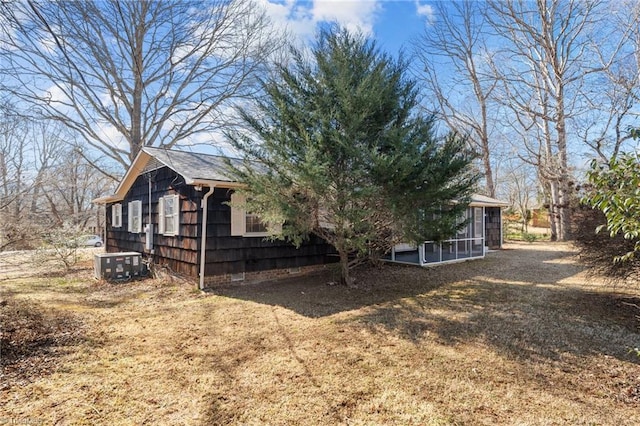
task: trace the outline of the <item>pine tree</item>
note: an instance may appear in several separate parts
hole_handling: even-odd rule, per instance
[[[268,223],[285,222],[279,237],[300,245],[312,232],[335,246],[340,258],[342,284],[350,284],[350,267],[359,260],[388,251],[398,241],[441,240],[454,234],[461,225],[460,216],[466,208],[477,177],[471,170],[472,155],[464,149],[465,141],[455,134],[436,138],[433,119],[420,114],[416,84],[407,77],[408,63],[380,52],[372,41],[335,26],[320,31],[309,60],[301,51],[292,48],[291,66],[277,66],[277,73],[262,83],[266,96],[257,102],[257,109],[240,111],[249,131],[230,133],[227,138],[242,154],[247,166],[233,170],[246,185],[246,208],[259,215]]]

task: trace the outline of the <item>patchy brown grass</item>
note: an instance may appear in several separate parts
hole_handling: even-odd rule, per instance
[[[64,277],[7,278],[0,281],[3,350],[24,342],[11,358],[2,357],[0,420],[76,425],[183,424],[187,425],[262,424],[438,425],[453,424],[640,424],[640,359],[628,350],[640,345],[638,289],[604,287],[597,279],[587,278],[568,245],[535,243],[509,246],[507,250],[490,254],[485,260],[427,269],[390,265],[357,273],[358,289],[327,285],[331,277],[323,275],[253,285],[225,286],[203,295],[185,283],[150,280],[114,285],[93,282],[87,269]],[[47,358],[45,369],[35,367]]]

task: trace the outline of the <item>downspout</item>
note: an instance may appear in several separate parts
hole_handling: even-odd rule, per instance
[[[147,175],[148,183],[148,223],[145,229],[145,247],[149,254],[148,260],[152,260],[152,256],[155,254],[154,247],[154,233],[152,219],[152,188],[151,175]],[[160,218],[160,212],[158,212],[158,218]]]
[[[105,204],[102,204],[103,209],[102,214],[103,212],[103,221],[102,232],[101,232],[103,239],[104,244],[103,249],[106,253],[108,251],[107,248],[107,203],[103,203]]]
[[[201,203],[201,207],[203,211],[202,220],[201,242],[200,255],[200,262],[199,285],[199,289],[204,290],[205,269],[206,263],[206,244],[207,234],[208,200],[209,196],[213,194],[216,185],[210,185],[207,193],[203,197]]]
[[[149,175],[148,182],[148,224],[151,225],[152,223],[152,210],[151,206],[152,200],[152,187],[151,178]]]

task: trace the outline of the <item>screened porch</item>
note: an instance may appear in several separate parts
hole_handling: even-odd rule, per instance
[[[464,219],[469,219],[466,226],[454,237],[441,242],[427,241],[418,245],[405,243],[394,246],[390,254],[382,258],[385,260],[399,263],[414,264],[422,266],[434,264],[460,261],[468,259],[485,257],[485,206],[472,206],[467,209]]]

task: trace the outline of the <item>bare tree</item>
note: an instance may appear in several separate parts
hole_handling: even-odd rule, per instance
[[[90,201],[102,194],[113,182],[85,161],[82,153],[75,148],[67,148],[61,160],[47,170],[46,178],[42,185],[42,196],[38,199],[40,211],[44,212],[50,217],[49,221],[58,227],[66,224],[84,229],[91,218],[95,217],[97,207]]]
[[[30,223],[29,219],[30,197],[36,185],[33,178],[33,159],[31,131],[30,122],[20,115],[12,104],[4,103],[0,106],[0,250],[6,247],[20,247],[29,246],[31,242]]]
[[[521,231],[525,233],[528,232],[528,226],[529,212],[538,194],[538,180],[536,176],[536,171],[528,164],[518,161],[511,161],[508,165],[507,169],[505,173],[503,187],[504,195],[515,212],[519,214],[522,218]]]
[[[199,134],[210,134],[228,123],[225,111],[230,110],[233,102],[249,98],[256,92],[255,80],[282,42],[282,37],[272,29],[263,9],[255,2],[248,0],[172,1],[156,0],[118,1],[47,1],[27,0],[23,2],[1,2],[0,10],[3,19],[0,38],[0,73],[4,75],[0,88],[25,103],[34,106],[40,117],[61,122],[78,134],[98,155],[113,159],[126,168],[143,146],[171,147],[183,141],[193,140]]]
[[[56,176],[51,174],[51,170],[65,156],[68,151],[64,131],[60,123],[48,121],[29,121],[29,148],[31,160],[32,188],[30,192],[30,209],[29,214],[33,217],[38,216],[38,204],[45,186],[47,179],[56,178]]]
[[[502,36],[500,51],[494,61],[494,71],[500,84],[500,97],[502,104],[514,113],[508,123],[520,136],[522,158],[538,169],[538,174],[550,191],[550,210],[552,239],[565,240],[570,239],[570,202],[574,194],[569,157],[569,144],[572,137],[569,127],[573,119],[581,115],[587,107],[583,101],[585,97],[584,85],[588,76],[606,69],[610,63],[594,64],[593,39],[600,15],[601,2],[574,0],[538,0],[531,2],[512,0],[490,2],[488,17],[496,32]]]
[[[616,157],[633,143],[629,128],[636,125],[640,112],[637,107],[640,96],[640,28],[638,24],[640,17],[640,3],[632,0],[606,3],[610,11],[606,17],[606,25],[600,25],[601,42],[595,43],[597,57],[604,70],[597,80],[590,83],[598,89],[592,92],[597,95],[585,97],[589,107],[587,113],[580,117],[577,129],[585,144],[591,148],[590,156],[594,156],[606,164],[611,158]],[[609,59],[615,53],[615,61]]]
[[[8,248],[16,249],[37,247],[42,237],[52,229],[66,225],[85,228],[89,219],[96,216],[96,207],[89,202],[103,192],[114,182],[84,160],[81,154],[65,142],[70,139],[60,124],[48,121],[35,122],[23,117],[11,104],[1,104],[0,109],[0,250]]]
[[[491,197],[496,197],[496,187],[492,162],[493,146],[492,141],[495,137],[492,132],[491,99],[492,93],[496,85],[496,80],[489,72],[487,61],[492,53],[486,44],[485,3],[467,0],[459,2],[435,2],[433,6],[436,16],[435,21],[427,27],[413,45],[414,54],[419,60],[418,78],[425,84],[437,109],[437,113],[448,125],[452,129],[467,135],[472,149],[479,153],[487,192]]]
[[[19,212],[22,198],[27,189],[23,186],[27,124],[25,120],[17,114],[15,108],[10,103],[2,103],[0,106],[0,210],[6,210],[9,206],[13,206],[13,213]]]

